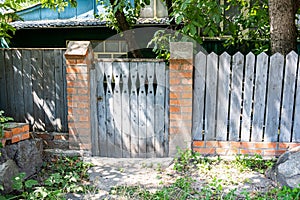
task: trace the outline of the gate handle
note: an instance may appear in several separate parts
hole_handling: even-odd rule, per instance
[[[97,101],[102,101],[103,99],[103,97],[102,96],[98,96],[97,99]]]

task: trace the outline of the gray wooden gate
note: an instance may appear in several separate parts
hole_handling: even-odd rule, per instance
[[[168,86],[167,70],[164,62],[151,60],[125,62],[120,60],[113,61],[97,61],[95,65],[97,73],[97,90],[98,128],[98,145],[100,156],[115,157],[163,157],[168,156]]]

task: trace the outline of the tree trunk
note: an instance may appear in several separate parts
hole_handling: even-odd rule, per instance
[[[288,54],[291,50],[297,50],[297,29],[295,23],[296,17],[295,15],[299,7],[300,0],[269,0],[269,5],[270,27],[271,50],[273,54],[274,53],[278,52],[284,55]]]
[[[118,26],[122,32],[125,39],[128,45],[128,49],[131,57],[136,58],[141,58],[142,56],[142,52],[141,54],[140,48],[138,44],[134,35],[134,30],[133,32],[129,23],[126,19],[125,13],[124,12],[122,8],[120,8],[116,11],[115,15],[116,21],[117,19]],[[114,4],[114,0],[110,0],[111,5],[113,5],[115,5]],[[114,8],[114,6],[113,6],[113,10]]]

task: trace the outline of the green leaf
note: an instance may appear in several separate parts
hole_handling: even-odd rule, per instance
[[[27,188],[31,188],[36,185],[38,185],[38,181],[34,180],[30,180],[32,179],[25,181],[25,187]]]

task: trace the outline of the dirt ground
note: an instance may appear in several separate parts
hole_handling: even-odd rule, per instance
[[[174,183],[176,179],[182,175],[174,170],[174,160],[171,158],[160,158],[138,159],[132,158],[128,159],[120,158],[85,157],[83,161],[92,163],[94,166],[89,171],[90,182],[99,191],[90,191],[89,194],[83,195],[72,195],[67,198],[70,199],[123,199],[109,193],[114,186],[126,185],[127,186],[140,186],[152,191],[156,190]],[[262,174],[252,171],[245,171],[241,172],[236,168],[221,164],[220,165],[212,166],[209,170],[205,169],[189,170],[189,175],[196,181],[192,184],[195,189],[200,190],[206,184],[216,179],[217,180],[221,179],[224,191],[225,192],[236,188],[237,194],[241,193],[245,190],[251,193],[262,192],[266,191],[275,186],[274,182],[267,178]]]

